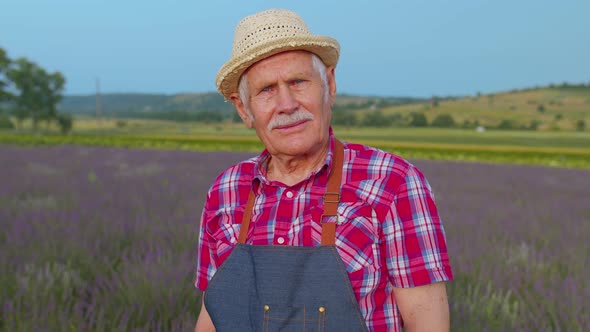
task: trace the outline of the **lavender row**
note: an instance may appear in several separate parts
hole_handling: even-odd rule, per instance
[[[249,153],[166,151],[67,146],[26,148],[0,145],[0,163],[2,178],[0,182],[0,292],[0,330],[10,331],[51,330],[109,331],[114,330],[145,331],[191,331],[198,312],[200,294],[193,289],[193,284],[199,215],[208,187],[216,175],[226,167],[253,154]],[[586,279],[590,272],[590,172],[581,170],[449,162],[415,161],[431,181],[444,221],[456,280],[449,284],[453,330],[585,331],[590,329],[590,285]]]

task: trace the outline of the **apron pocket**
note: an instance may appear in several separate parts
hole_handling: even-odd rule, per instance
[[[304,305],[298,306],[292,306],[272,304],[265,304],[262,309],[263,315],[262,332],[312,332],[325,332],[326,311],[326,307],[320,306],[311,308]]]

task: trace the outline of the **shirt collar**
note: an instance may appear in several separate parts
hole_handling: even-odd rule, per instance
[[[255,163],[253,181],[258,180],[257,182],[266,183],[268,184],[269,182],[266,176],[267,174],[267,166],[271,156],[267,149],[266,149],[255,159]],[[333,131],[332,126],[329,129],[329,147],[327,155],[325,160],[321,167],[317,171],[312,172],[308,178],[320,173],[324,173],[324,169],[327,177],[327,175],[331,169],[333,158],[333,154],[335,137]]]

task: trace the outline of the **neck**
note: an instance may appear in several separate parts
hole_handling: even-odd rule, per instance
[[[293,185],[307,178],[310,174],[318,169],[324,162],[329,150],[329,139],[322,147],[309,154],[295,156],[283,155],[272,155],[272,154],[267,166],[267,178],[271,181],[279,181],[289,186]]]

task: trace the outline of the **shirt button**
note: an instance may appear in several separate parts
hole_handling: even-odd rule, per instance
[[[285,241],[286,240],[282,237],[279,237],[277,240],[277,241],[279,244],[283,244]]]
[[[293,193],[291,191],[287,191],[286,194],[287,198],[292,198],[293,197]]]

